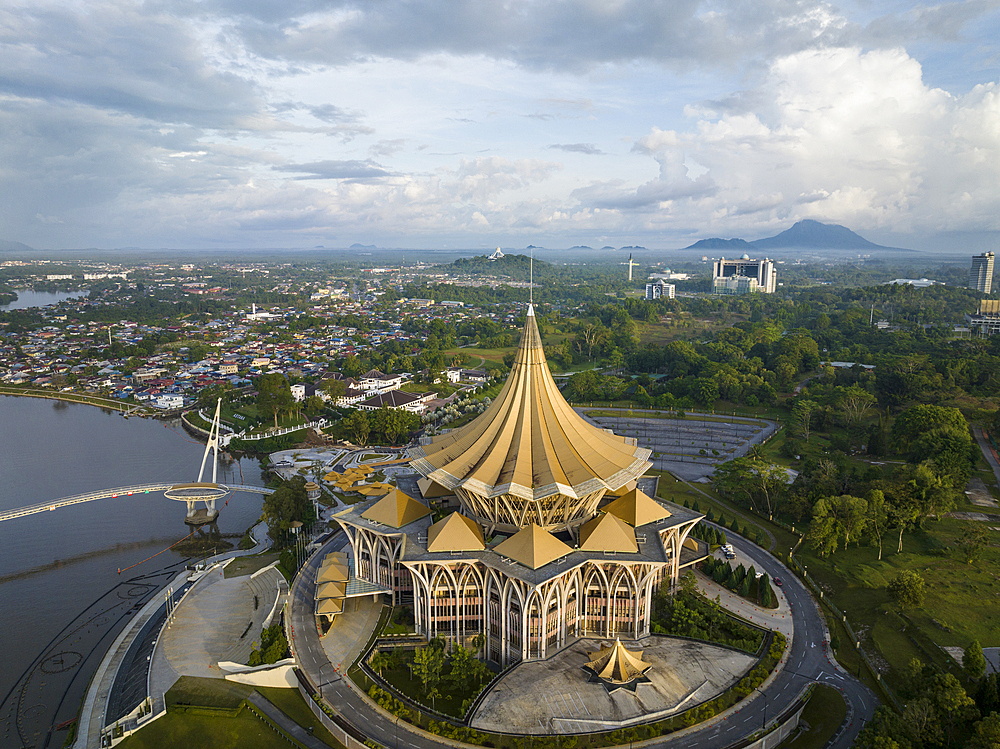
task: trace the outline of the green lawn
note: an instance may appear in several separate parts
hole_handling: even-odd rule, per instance
[[[257,691],[285,714],[299,725],[307,729],[312,729],[313,736],[329,746],[342,749],[343,745],[339,743],[314,715],[297,689],[279,688],[266,688],[260,687]]]
[[[228,578],[250,575],[278,560],[279,553],[270,552],[248,557],[237,557],[225,567],[225,577]]]
[[[258,749],[288,749],[293,745],[245,708],[235,717],[224,717],[186,713],[170,712],[124,740],[119,746],[123,749],[171,749],[178,746],[187,749],[244,749],[249,746]]]
[[[853,627],[871,628],[866,648],[876,647],[892,668],[885,678],[894,687],[902,686],[899,675],[914,656],[959,674],[958,666],[941,651],[939,646],[968,646],[974,638],[983,644],[993,644],[1000,640],[1000,608],[996,605],[1000,592],[1000,578],[994,572],[1000,559],[1000,548],[988,546],[979,562],[968,566],[955,550],[955,543],[969,521],[944,519],[926,521],[926,528],[903,536],[903,553],[895,553],[899,537],[891,537],[884,543],[882,560],[878,560],[878,549],[873,546],[852,546],[846,550],[841,549],[828,558],[820,558],[805,545],[797,555],[834,603],[846,612]],[[902,611],[889,598],[886,586],[899,570],[914,570],[925,579],[926,598],[921,606]],[[997,533],[992,531],[993,542],[997,542]]]
[[[805,725],[800,725],[800,730],[794,737],[780,745],[784,749],[822,749],[837,730],[846,716],[846,705],[839,691],[832,687],[817,684],[802,714],[802,720]]]

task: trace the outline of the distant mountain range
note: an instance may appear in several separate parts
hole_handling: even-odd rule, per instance
[[[748,242],[738,238],[729,239],[715,238],[699,240],[685,249],[706,250],[734,250],[743,253],[753,250],[792,249],[794,248],[815,249],[881,250],[892,249],[902,249],[883,246],[870,242],[844,226],[833,224],[826,224],[813,220],[802,220],[775,236]]]
[[[0,240],[0,251],[31,251],[33,248],[20,242],[7,240]]]

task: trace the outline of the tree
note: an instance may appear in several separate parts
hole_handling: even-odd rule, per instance
[[[796,426],[797,430],[804,440],[808,443],[811,432],[810,427],[813,415],[818,406],[817,402],[810,400],[800,400],[796,401],[792,413],[792,419]]]
[[[971,739],[966,743],[966,749],[1000,749],[1000,714],[993,712],[975,725],[975,732]]]
[[[437,645],[432,641],[428,646],[415,649],[413,663],[413,673],[421,682],[425,695],[432,696],[440,682],[442,669],[445,663],[444,648]]]
[[[974,681],[978,681],[985,674],[987,663],[980,644],[976,639],[964,650],[962,665],[964,671],[969,678]]]
[[[962,552],[965,560],[967,564],[971,564],[979,559],[989,540],[986,530],[977,522],[973,522],[965,529],[960,538],[957,545]]]
[[[335,403],[346,393],[346,385],[344,381],[340,379],[328,378],[321,381],[320,386],[320,390],[326,394],[329,399]]]
[[[716,467],[713,477],[713,483],[718,491],[737,500],[741,499],[757,513],[772,518],[777,509],[788,483],[788,475],[783,467],[761,460],[754,461],[747,458],[738,458]]]
[[[371,431],[371,426],[366,413],[359,410],[354,410],[348,418],[344,422],[344,427],[354,438],[355,442],[363,446],[367,444],[369,435]]]
[[[919,574],[911,570],[902,570],[890,581],[887,587],[890,596],[902,607],[920,606],[924,598],[924,580]]]
[[[873,489],[867,494],[867,527],[870,533],[877,543],[878,547],[878,559],[881,560],[882,552],[882,539],[887,529],[892,510],[892,506],[886,501],[884,494],[881,490]]]
[[[835,391],[835,402],[844,415],[848,425],[859,423],[867,412],[876,401],[875,397],[863,388],[857,385],[853,385],[846,387],[838,387]]]
[[[284,376],[279,373],[260,375],[254,383],[258,393],[256,402],[259,409],[265,412],[273,414],[275,429],[278,425],[278,414],[292,406],[293,400],[290,388]]]
[[[276,538],[279,531],[287,531],[291,526],[291,522],[298,521],[303,522],[313,518],[313,505],[308,499],[305,487],[305,479],[299,475],[285,482],[271,494],[265,497],[262,512],[262,517],[267,524],[272,538]]]

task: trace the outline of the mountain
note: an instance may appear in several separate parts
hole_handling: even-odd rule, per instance
[[[685,249],[706,250],[713,250],[722,249],[726,250],[731,249],[739,250],[745,252],[753,248],[753,245],[743,239],[735,238],[731,239],[713,238],[699,240]]]
[[[573,250],[591,250],[594,249],[590,247],[585,245],[577,245],[570,248],[568,249]]]
[[[772,237],[755,240],[750,242],[737,238],[728,239],[714,238],[700,240],[684,249],[701,250],[729,250],[747,253],[756,250],[791,249],[795,248],[829,250],[835,249],[846,250],[867,250],[902,249],[883,246],[870,242],[844,226],[833,224],[826,224],[813,220],[802,220],[797,222],[790,228]]]
[[[354,243],[347,249],[364,250],[370,250],[377,249],[377,245],[366,245],[358,243]]]
[[[34,248],[16,241],[4,240],[0,240],[0,251],[32,251]]]
[[[624,246],[619,249],[623,250],[644,250],[648,249],[643,246]]]
[[[826,224],[813,220],[803,220],[796,223],[789,229],[773,237],[757,240],[751,243],[756,249],[773,249],[796,248],[825,249],[890,249],[883,246],[870,242],[844,226],[833,224]]]

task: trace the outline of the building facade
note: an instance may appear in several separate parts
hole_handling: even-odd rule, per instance
[[[582,637],[637,639],[649,634],[653,593],[664,583],[675,584],[682,569],[705,557],[708,546],[688,536],[702,515],[652,498],[655,478],[642,476],[650,466],[648,449],[589,424],[566,403],[550,375],[531,307],[507,384],[486,412],[464,427],[425,441],[410,452],[410,466],[422,477],[404,492],[398,487],[381,499],[354,505],[335,516],[350,540],[349,562],[356,589],[374,586],[397,602],[412,603],[417,632],[467,645],[477,635],[484,637],[486,658],[504,667],[525,660],[544,659]]]
[[[775,293],[777,285],[777,273],[774,262],[767,258],[756,260],[745,254],[739,259],[729,260],[721,258],[713,263],[713,294]]]
[[[982,293],[988,294],[992,293],[992,286],[994,270],[995,256],[993,252],[986,252],[980,255],[973,255],[969,280],[969,288],[974,289]]]
[[[668,284],[661,280],[656,280],[646,284],[646,292],[645,297],[648,301],[662,298],[675,299],[676,288],[674,284]]]

